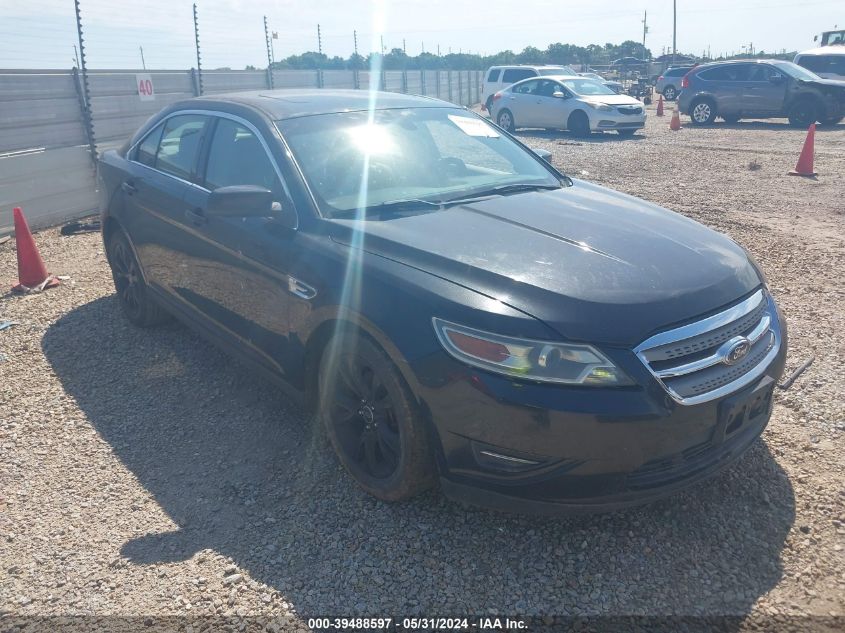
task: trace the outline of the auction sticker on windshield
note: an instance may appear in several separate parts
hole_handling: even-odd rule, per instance
[[[489,125],[482,120],[473,118],[456,115],[448,115],[448,118],[465,133],[470,136],[483,137],[499,137],[499,134]]]

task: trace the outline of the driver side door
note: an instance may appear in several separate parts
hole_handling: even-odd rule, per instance
[[[194,306],[211,327],[266,368],[284,376],[289,346],[289,320],[291,281],[288,272],[297,247],[296,231],[283,225],[277,217],[240,217],[218,216],[207,213],[209,195],[217,188],[238,185],[254,185],[272,191],[275,210],[292,205],[280,172],[260,132],[247,120],[231,115],[217,114],[214,119],[207,150],[201,159],[201,182],[184,199],[192,220],[191,230],[200,243],[183,274],[188,280],[183,291],[185,300]]]

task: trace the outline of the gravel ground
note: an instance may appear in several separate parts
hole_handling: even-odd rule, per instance
[[[526,143],[553,151],[556,164],[573,174],[665,205],[730,235],[758,259],[788,319],[791,343],[788,372],[813,356],[816,361],[789,391],[778,392],[773,418],[763,437],[739,463],[709,482],[648,507],[614,514],[562,519],[505,515],[457,505],[432,492],[404,504],[388,505],[368,497],[352,484],[304,413],[281,394],[179,325],[141,332],[120,316],[98,234],[61,237],[56,229],[35,236],[52,272],[70,277],[58,288],[36,296],[0,298],[0,317],[20,322],[0,334],[0,615],[8,625],[21,615],[151,616],[180,615],[274,616],[279,629],[301,628],[314,615],[508,613],[540,615],[753,615],[723,626],[773,628],[774,619],[805,629],[842,626],[842,622],[815,618],[845,614],[845,372],[845,236],[845,125],[816,132],[817,181],[789,177],[805,135],[777,120],[669,132],[667,119],[652,116],[645,132],[629,141],[610,136],[580,141],[564,133],[520,133]],[[7,288],[15,281],[14,245],[0,245],[0,283]]]

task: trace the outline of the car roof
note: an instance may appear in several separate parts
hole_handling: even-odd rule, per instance
[[[807,55],[811,56],[828,55],[845,56],[845,46],[837,45],[820,47],[799,52],[795,57]]]
[[[369,90],[340,89],[315,89],[293,89],[265,90],[218,94],[200,97],[179,103],[180,107],[197,107],[199,103],[212,105],[228,104],[245,106],[260,110],[273,120],[285,119],[316,115],[355,111],[365,111],[371,107],[371,94]],[[374,109],[379,110],[406,108],[460,107],[454,104],[430,97],[403,94],[390,92],[376,91],[374,95]]]
[[[555,68],[568,67],[568,64],[548,64],[526,65],[520,65],[502,65],[492,66],[487,70],[502,69],[532,69]]]

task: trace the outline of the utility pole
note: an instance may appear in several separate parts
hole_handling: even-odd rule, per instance
[[[643,51],[642,53],[645,60],[646,48],[646,34],[648,33],[647,18],[647,9],[644,13],[644,17],[642,21],[643,25],[643,41],[642,43]]]
[[[322,51],[321,32],[321,27],[319,23],[317,25],[318,48],[318,52],[321,56],[322,55]]]
[[[437,47],[437,56],[440,57],[441,55],[440,49],[440,45],[438,42]]]
[[[380,44],[381,48],[380,52],[383,57],[384,55],[385,50],[384,43],[384,39],[382,34],[380,37]]]
[[[404,38],[403,39],[402,43],[403,53],[407,54],[406,53],[406,42]]]
[[[677,52],[677,0],[673,0],[673,39],[672,62],[672,66],[676,65],[675,64],[675,60]]]
[[[323,88],[323,74],[321,66],[322,66],[322,50],[321,27],[319,23],[317,24],[318,52],[319,56],[317,62],[317,82],[318,88]]]
[[[143,46],[139,46],[140,54],[142,62],[142,67],[145,71],[146,70],[145,59],[144,57]]]

